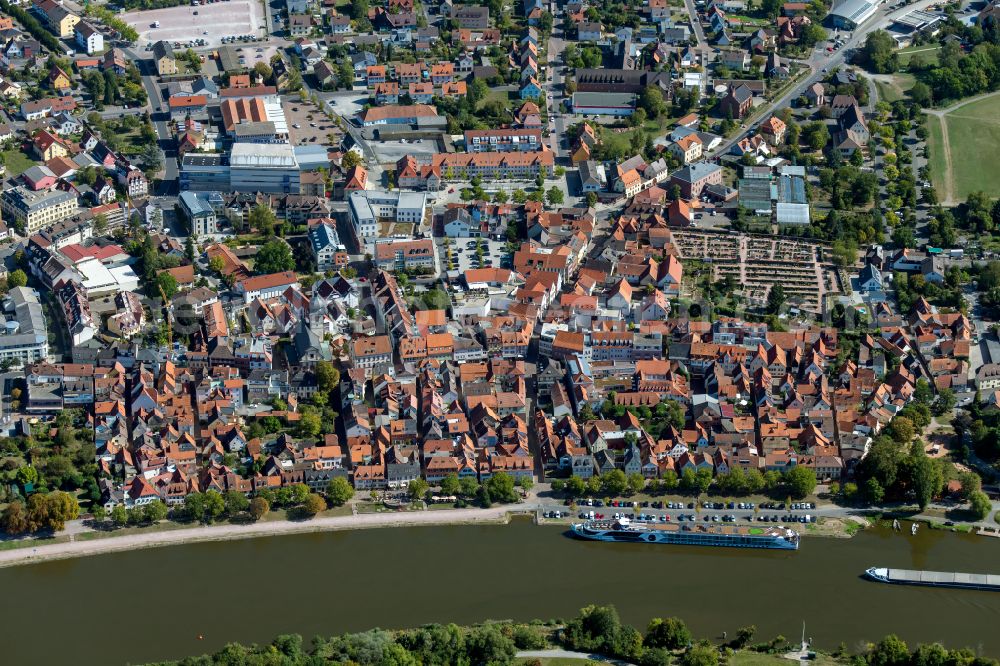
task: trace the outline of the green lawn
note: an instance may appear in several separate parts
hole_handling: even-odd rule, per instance
[[[509,109],[512,107],[511,98],[512,94],[504,90],[498,90],[494,88],[490,88],[488,93],[483,98],[480,102],[479,106],[480,110],[490,100],[498,100],[505,106],[503,107]]]
[[[930,65],[936,65],[938,62],[938,58],[940,50],[940,45],[921,45],[900,49],[897,53],[900,66],[903,67],[907,66],[912,58],[918,55],[923,62]]]
[[[1000,94],[994,96],[959,107],[946,116],[949,147],[952,158],[952,180],[954,188],[952,195],[953,200],[965,200],[970,193],[982,190],[992,197],[1000,196],[1000,162],[995,158],[1000,146]],[[940,130],[931,133],[932,172],[935,183],[943,182],[944,156],[937,157],[942,152]]]
[[[880,99],[890,103],[904,98],[906,92],[916,83],[913,74],[903,73],[892,74],[892,82],[887,82],[880,80],[876,80],[876,85]]]
[[[941,120],[935,116],[929,116],[927,120],[928,136],[928,145],[930,152],[929,164],[931,175],[931,181],[939,197],[945,196],[945,179],[944,174],[947,166],[942,147],[943,142]]]
[[[27,169],[37,164],[19,150],[2,150],[3,162],[6,167],[8,176],[18,176]]]

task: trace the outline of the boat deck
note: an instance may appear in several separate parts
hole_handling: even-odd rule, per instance
[[[988,587],[1000,589],[1000,575],[988,574],[980,574],[953,572],[943,572],[897,569],[889,568],[887,574],[889,579],[894,582],[901,582],[930,585],[963,586],[969,586]]]
[[[637,522],[632,521],[627,528],[639,531],[660,532],[682,532],[722,535],[739,535],[755,537],[778,536],[785,536],[792,531],[785,528],[773,526],[766,527],[744,526],[732,524],[667,523]],[[596,530],[609,530],[620,529],[620,523],[613,519],[586,521],[586,527]]]

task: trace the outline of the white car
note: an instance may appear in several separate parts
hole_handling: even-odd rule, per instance
[[[301,127],[301,125],[297,123],[295,123],[294,125],[293,123],[293,128],[298,129],[302,128]]]

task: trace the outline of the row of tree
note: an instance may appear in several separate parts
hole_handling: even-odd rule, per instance
[[[666,470],[659,479],[646,480],[642,474],[636,473],[628,474],[618,469],[584,479],[576,475],[551,481],[554,492],[564,492],[571,497],[576,498],[588,495],[614,497],[627,496],[646,491],[656,494],[667,494],[679,491],[695,495],[703,494],[711,490],[721,496],[744,496],[764,493],[781,498],[790,496],[796,499],[802,499],[813,493],[817,483],[814,471],[806,467],[796,466],[783,473],[773,470],[765,472],[737,468],[714,475],[713,470],[706,467],[696,471],[687,467],[679,477],[673,470]]]

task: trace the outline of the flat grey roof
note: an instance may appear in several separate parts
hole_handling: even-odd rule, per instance
[[[573,94],[573,105],[587,106],[592,107],[609,107],[634,106],[635,95],[631,93],[589,92],[577,92]]]
[[[224,155],[216,153],[189,153],[182,158],[182,166],[199,166],[204,167],[225,166],[226,160]]]

